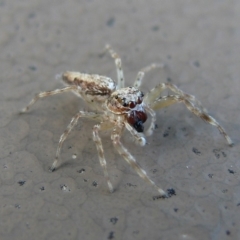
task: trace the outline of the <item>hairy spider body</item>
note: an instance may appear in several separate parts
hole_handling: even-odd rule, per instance
[[[126,119],[127,122],[138,132],[143,132],[144,126],[143,128],[143,123],[147,120],[147,116],[146,112],[144,108],[143,99],[144,95],[141,91],[134,87],[128,87],[126,88],[122,88],[115,91],[111,94],[106,103],[106,106],[109,111],[117,115],[124,115]]]
[[[101,105],[108,99],[112,92],[116,90],[116,83],[111,79],[107,77],[98,75],[91,75],[78,72],[67,72],[61,75],[61,77],[64,83],[68,86],[73,86],[74,89],[72,91],[78,96],[88,103],[91,108],[100,111],[102,107]],[[96,103],[97,107],[94,107]]]
[[[118,81],[117,85],[112,79],[104,76],[86,74],[78,72],[66,72],[60,76],[67,87],[46,92],[42,92],[36,95],[25,108],[22,109],[21,113],[26,112],[38,99],[57,94],[70,91],[83,99],[90,107],[95,112],[88,112],[80,111],[74,116],[64,132],[61,136],[58,145],[55,159],[50,169],[53,172],[60,163],[59,157],[63,142],[82,116],[100,122],[93,127],[93,138],[98,152],[99,160],[103,170],[110,192],[114,190],[107,171],[107,164],[105,158],[101,139],[99,135],[99,131],[112,129],[111,139],[116,150],[130,165],[135,170],[139,176],[156,188],[162,197],[167,197],[167,194],[150,179],[145,171],[140,166],[135,159],[123,145],[120,139],[124,129],[126,128],[136,140],[139,145],[143,146],[146,144],[145,135],[151,135],[154,131],[156,119],[155,110],[170,106],[175,103],[184,103],[190,111],[208,123],[217,127],[220,132],[225,138],[229,145],[233,145],[232,141],[223,128],[214,118],[208,115],[207,111],[194,96],[187,94],[171,83],[162,83],[158,85],[145,95],[139,90],[145,73],[157,67],[164,67],[160,64],[152,64],[139,72],[135,81],[132,87],[125,87],[121,60],[115,51],[108,44],[106,48],[115,60]],[[148,118],[148,114],[152,118],[148,129],[144,132],[144,124]],[[166,89],[172,91],[174,95],[161,96],[161,93]]]

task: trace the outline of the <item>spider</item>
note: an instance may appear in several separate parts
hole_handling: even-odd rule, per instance
[[[113,145],[117,151],[136,172],[143,179],[157,189],[161,197],[168,197],[167,193],[148,177],[146,171],[142,169],[135,159],[123,144],[120,139],[125,128],[129,131],[139,145],[143,147],[146,143],[145,136],[151,135],[155,128],[156,117],[155,110],[170,106],[175,103],[184,103],[188,110],[208,123],[218,128],[219,131],[224,137],[230,146],[233,146],[233,142],[224,129],[215,119],[208,114],[206,109],[202,105],[194,96],[185,93],[172,83],[160,83],[145,95],[139,89],[145,74],[155,68],[165,66],[162,64],[152,64],[139,71],[132,87],[125,87],[124,77],[121,60],[117,53],[107,44],[106,49],[115,61],[117,73],[117,84],[112,79],[105,76],[93,75],[77,72],[66,72],[60,75],[66,87],[50,91],[42,92],[36,95],[25,108],[22,109],[20,113],[25,113],[39,99],[57,94],[71,91],[86,102],[94,112],[80,111],[74,116],[64,132],[61,136],[58,145],[55,159],[49,170],[54,171],[60,162],[59,156],[63,143],[71,131],[76,125],[80,117],[82,117],[98,121],[99,123],[93,126],[93,141],[95,142],[100,163],[102,167],[110,193],[114,191],[107,169],[107,163],[104,156],[104,152],[101,139],[99,135],[99,131],[111,130],[111,138]],[[144,124],[149,114],[152,117],[148,129],[144,132]],[[165,89],[170,90],[173,94],[165,96],[160,95]]]

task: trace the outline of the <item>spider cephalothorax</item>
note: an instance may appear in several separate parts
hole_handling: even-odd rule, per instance
[[[63,143],[72,129],[77,123],[79,118],[83,117],[100,122],[93,127],[93,139],[96,145],[100,162],[104,172],[110,192],[114,191],[109,177],[101,139],[99,135],[99,131],[112,129],[111,137],[113,145],[117,151],[131,166],[137,173],[142,178],[156,188],[162,197],[170,196],[165,191],[160,188],[149,178],[147,174],[139,165],[131,154],[123,145],[120,139],[125,128],[129,131],[141,146],[144,146],[146,142],[144,133],[142,133],[144,129],[143,125],[147,118],[147,113],[149,113],[151,121],[148,129],[145,134],[151,135],[155,127],[156,115],[154,110],[161,109],[169,106],[175,103],[184,103],[187,108],[194,114],[213,126],[217,127],[220,132],[225,138],[229,145],[232,146],[233,142],[219,123],[212,117],[208,114],[206,110],[194,96],[187,94],[182,91],[176,86],[170,83],[162,83],[158,85],[149,92],[144,97],[143,93],[139,90],[145,73],[157,67],[161,67],[161,64],[152,64],[139,72],[135,81],[132,87],[125,87],[124,78],[121,61],[116,52],[107,45],[106,48],[114,59],[117,69],[118,85],[111,79],[107,77],[94,74],[95,75],[86,74],[78,72],[67,72],[62,75],[62,79],[67,87],[37,94],[25,108],[20,113],[26,112],[38,99],[53,95],[60,93],[71,91],[83,99],[91,108],[95,112],[80,111],[73,117],[67,128],[61,136],[58,145],[56,153],[56,157],[50,169],[53,171],[59,164],[60,151]],[[174,95],[161,96],[161,93],[168,88]]]
[[[143,132],[144,128],[143,124],[147,119],[147,114],[144,108],[143,104],[143,100],[144,94],[138,89],[134,87],[125,87],[127,88],[122,88],[117,90],[113,92],[107,101],[106,105],[108,110],[115,114],[120,115],[125,115],[125,117],[128,123],[138,132]]]

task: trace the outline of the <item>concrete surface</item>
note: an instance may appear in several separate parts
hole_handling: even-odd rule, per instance
[[[240,2],[236,0],[204,0],[200,1],[180,0],[152,0],[148,1],[136,0],[123,1],[91,0],[86,1],[60,0],[46,1],[28,0],[14,1],[0,0],[0,46],[1,50],[0,79],[0,133],[0,239],[46,239],[50,240],[75,239],[201,239],[240,239],[239,225],[240,221],[240,118],[239,114],[240,66]],[[25,115],[17,115],[18,111],[25,106],[36,93],[61,87],[60,83],[55,80],[55,75],[67,70],[72,70],[106,75],[116,79],[114,62],[109,56],[101,54],[106,43],[110,43],[122,58],[127,84],[132,84],[138,70],[153,62],[164,62],[167,66],[165,70],[155,70],[146,75],[143,91],[147,91],[160,82],[170,81],[186,92],[194,94],[217,120],[221,123],[235,142],[235,146],[230,148],[216,129],[193,116],[183,105],[177,105],[158,112],[157,117],[157,129],[152,137],[147,138],[148,145],[143,148],[135,145],[126,133],[122,140],[153,180],[165,189],[173,188],[177,195],[165,200],[156,198],[156,191],[136,175],[119,155],[114,151],[108,134],[102,134],[109,172],[116,190],[113,194],[108,193],[93,141],[91,129],[94,123],[85,120],[81,121],[65,143],[61,155],[63,164],[55,173],[49,173],[48,168],[52,163],[59,138],[74,114],[80,109],[85,109],[84,104],[72,94],[68,93],[48,98],[38,103]]]

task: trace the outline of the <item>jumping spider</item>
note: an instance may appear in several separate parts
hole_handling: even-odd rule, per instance
[[[49,170],[54,171],[59,164],[60,151],[63,143],[66,139],[68,135],[81,117],[95,120],[100,122],[93,127],[93,138],[98,152],[99,160],[103,170],[110,192],[113,192],[114,189],[108,175],[107,164],[104,156],[104,152],[99,132],[105,130],[112,129],[111,138],[114,146],[117,151],[137,173],[143,179],[148,182],[156,188],[162,197],[166,197],[168,195],[150,179],[145,171],[140,166],[124,146],[120,140],[122,134],[125,128],[129,131],[139,145],[144,146],[146,143],[145,137],[152,134],[155,127],[156,117],[155,110],[170,106],[175,103],[184,103],[187,108],[193,113],[208,123],[217,127],[219,131],[224,137],[230,146],[234,144],[223,128],[214,118],[208,115],[207,111],[195,97],[185,93],[176,86],[170,83],[160,83],[144,96],[143,92],[139,90],[145,73],[157,67],[161,67],[161,64],[153,64],[139,71],[135,81],[132,87],[125,87],[124,76],[122,68],[121,60],[116,52],[107,44],[106,48],[109,52],[111,56],[115,61],[118,82],[117,84],[111,79],[105,76],[84,74],[79,72],[64,72],[61,77],[66,86],[65,88],[40,93],[36,95],[26,107],[21,110],[21,113],[25,113],[38,99],[57,94],[71,91],[84,100],[94,112],[80,111],[74,116],[64,132],[61,136],[57,148],[55,160]],[[144,123],[146,122],[148,114],[152,117],[149,128],[144,132]],[[166,89],[170,90],[174,94],[165,96],[159,95]]]

